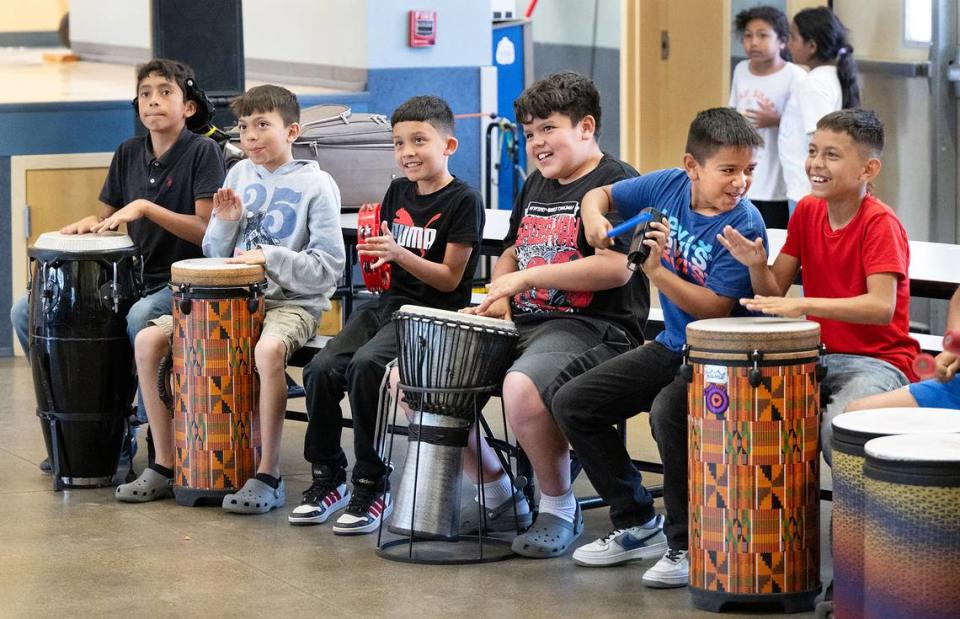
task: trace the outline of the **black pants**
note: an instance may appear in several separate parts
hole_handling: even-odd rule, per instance
[[[372,307],[364,307],[353,312],[341,332],[331,340],[305,367],[303,372],[307,411],[309,419],[304,446],[304,458],[314,465],[346,466],[346,458],[341,446],[342,420],[340,405],[344,392],[348,393],[354,427],[354,448],[356,461],[353,472],[353,481],[364,480],[379,482],[386,476],[386,467],[376,451],[374,444],[378,399],[386,364],[397,357],[396,331],[392,315],[399,306],[393,303],[379,303]]]
[[[654,341],[620,355],[593,368],[567,382],[556,394],[552,403],[553,415],[579,458],[593,486],[610,507],[610,518],[617,529],[645,523],[655,515],[653,498],[643,485],[640,473],[632,463],[615,425],[645,410],[650,411],[650,422],[664,468],[664,500],[667,512],[665,532],[671,549],[687,549],[688,476],[687,447],[687,382],[676,374],[683,357]]]

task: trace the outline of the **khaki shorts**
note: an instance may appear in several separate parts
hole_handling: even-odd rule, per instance
[[[301,307],[293,305],[279,305],[266,309],[261,336],[270,336],[283,342],[286,348],[286,360],[313,337],[317,328],[317,321],[311,314]],[[172,339],[173,331],[173,320],[171,315],[164,315],[150,321],[149,323],[161,329],[168,339]]]

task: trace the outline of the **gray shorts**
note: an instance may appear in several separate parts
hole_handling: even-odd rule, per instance
[[[543,401],[548,409],[557,390],[572,378],[603,362],[631,349],[634,345],[622,329],[607,321],[596,319],[558,317],[536,322],[517,322],[520,337],[517,347],[517,357],[507,372],[521,372],[534,383]]]
[[[317,328],[317,320],[302,307],[284,304],[270,307],[266,310],[261,336],[271,336],[283,342],[286,348],[286,360],[309,340],[313,337]],[[171,315],[163,315],[149,322],[161,329],[168,339],[173,337],[173,321]]]

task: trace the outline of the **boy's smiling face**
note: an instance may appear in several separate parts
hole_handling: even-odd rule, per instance
[[[547,118],[533,118],[530,123],[523,123],[522,127],[526,141],[526,151],[528,158],[532,160],[545,178],[557,180],[562,184],[575,180],[594,167],[592,157],[596,144],[594,137],[595,121],[589,114],[574,125],[567,114],[552,112]]]
[[[422,121],[403,121],[395,124],[392,129],[395,161],[409,181],[420,182],[430,185],[436,180],[444,178],[447,173],[447,158],[456,150],[457,140],[451,136],[445,137],[431,123]]]
[[[270,173],[293,159],[291,145],[299,135],[300,127],[297,122],[286,126],[280,113],[275,110],[268,112],[256,112],[238,118],[238,127],[241,139],[241,147],[255,164],[263,165]]]
[[[808,148],[808,154],[805,164],[805,170],[811,182],[811,193],[815,196],[828,201],[848,197],[859,197],[865,189],[867,183],[873,179],[879,170],[880,162],[878,158],[870,156],[866,148],[858,145],[848,133],[819,128],[814,134]]]
[[[688,153],[684,155],[684,168],[693,184],[691,205],[694,210],[704,215],[714,215],[732,210],[746,194],[752,182],[752,176],[757,164],[756,151],[752,148],[734,147],[721,147],[701,163]]]
[[[137,104],[138,114],[141,121],[148,130],[152,132],[180,131],[185,125],[186,119],[196,113],[196,103],[192,101],[184,101],[184,93],[174,79],[165,77],[153,71],[138,83]]]

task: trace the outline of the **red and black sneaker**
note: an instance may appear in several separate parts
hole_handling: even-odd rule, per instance
[[[370,533],[376,530],[379,526],[381,518],[386,518],[392,513],[393,507],[390,493],[384,482],[377,483],[369,480],[359,480],[354,482],[353,492],[346,510],[337,520],[332,528],[334,533],[338,535],[356,535]]]
[[[314,467],[313,480],[309,488],[303,492],[301,504],[292,511],[288,518],[289,523],[296,525],[303,525],[320,524],[326,521],[331,515],[347,506],[351,496],[346,485],[346,474],[343,468],[334,469],[323,465]]]

